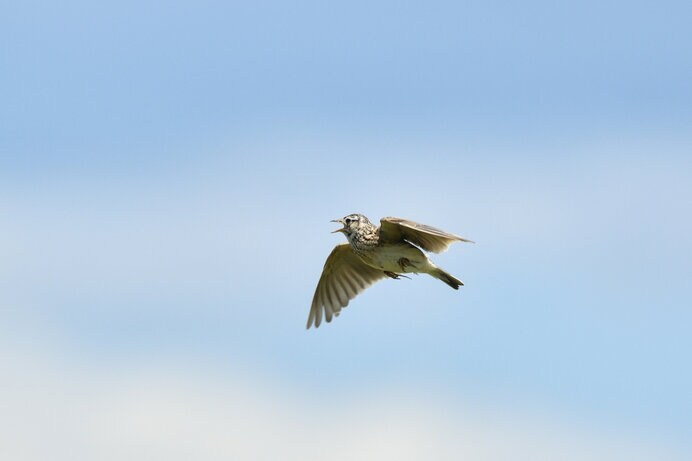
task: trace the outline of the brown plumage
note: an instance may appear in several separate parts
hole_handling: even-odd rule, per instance
[[[350,243],[336,246],[327,259],[314,295],[306,328],[319,327],[323,318],[329,322],[356,296],[378,280],[388,277],[397,278],[403,273],[426,273],[444,282],[456,290],[463,285],[462,281],[433,264],[420,249],[436,253],[444,252],[455,241],[467,242],[471,241],[430,226],[399,218],[388,217],[381,220],[379,228],[371,223],[364,215],[353,214],[333,222],[340,222],[344,227],[335,231],[344,233]]]

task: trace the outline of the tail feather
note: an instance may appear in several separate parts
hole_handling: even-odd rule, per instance
[[[464,283],[450,274],[446,272],[440,268],[436,267],[433,271],[429,272],[430,275],[442,281],[447,284],[457,291],[459,287],[464,285]]]

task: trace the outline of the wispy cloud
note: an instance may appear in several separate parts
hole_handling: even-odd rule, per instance
[[[566,445],[577,459],[606,459],[605,452],[639,446],[625,430],[603,437],[593,428],[601,418],[650,429],[679,440],[689,426],[689,370],[679,367],[689,351],[687,290],[682,282],[688,269],[690,217],[683,210],[691,193],[686,174],[691,162],[674,149],[655,164],[649,160],[656,144],[633,151],[610,145],[577,149],[572,157],[554,157],[548,152],[493,151],[486,145],[473,154],[457,138],[431,147],[426,141],[379,145],[372,138],[349,144],[343,139],[306,143],[298,136],[264,142],[225,145],[173,170],[152,166],[135,176],[124,170],[107,177],[49,173],[40,182],[21,176],[2,184],[0,207],[9,218],[0,231],[0,296],[2,324],[24,343],[34,343],[50,331],[63,339],[45,344],[45,351],[64,341],[73,350],[64,356],[41,353],[35,359],[10,356],[19,366],[7,371],[10,382],[35,384],[30,393],[20,384],[8,396],[13,415],[21,415],[17,402],[31,401],[25,426],[6,424],[17,434],[11,447],[35,447],[28,429],[38,419],[45,434],[52,429],[38,416],[48,407],[56,415],[77,415],[54,442],[68,441],[87,450],[125,452],[146,438],[143,432],[129,432],[140,418],[161,429],[150,437],[179,441],[189,431],[195,448],[209,446],[248,452],[256,445],[270,457],[273,448],[256,436],[231,439],[227,430],[196,430],[182,414],[207,415],[214,427],[254,427],[264,427],[314,454],[341,442],[345,454],[355,457],[360,446],[342,440],[375,440],[363,450],[368,454],[397,441],[405,454],[421,446],[443,458],[459,451],[477,459],[498,459],[512,451],[531,452],[525,441],[535,439],[547,458]],[[307,306],[326,254],[337,241],[327,220],[352,211],[399,215],[436,225],[479,241],[433,258],[468,283],[464,292],[453,292],[426,278],[379,284],[354,301],[337,323],[307,334],[303,329]],[[491,412],[462,403],[483,393],[492,396],[515,396],[522,406],[538,401],[562,417],[583,406],[588,430],[565,421],[551,445],[552,418],[520,410]],[[152,366],[158,359],[187,353],[234,377],[250,362],[260,370],[275,369],[277,386],[253,375],[245,380],[198,374],[194,368]],[[389,175],[361,177],[345,174],[341,165],[348,161],[369,162]],[[420,375],[450,388],[448,395],[430,399],[432,388],[409,382]],[[374,375],[378,382],[408,382],[374,396],[363,381]],[[333,387],[336,398],[311,400],[303,388]],[[120,373],[117,365],[141,354],[153,357],[140,371],[128,363]],[[431,150],[436,152],[434,172],[415,162]],[[374,192],[365,200],[348,192],[352,184]],[[103,370],[77,365],[84,358],[105,364]],[[493,437],[500,429],[516,442],[500,443]],[[55,385],[51,395],[42,392],[42,376]],[[292,380],[301,384],[298,392],[285,391],[282,386]],[[95,443],[79,439],[88,428]],[[462,383],[475,390],[465,393],[454,386]],[[241,405],[246,400],[260,402],[252,408]],[[296,459],[302,452],[282,447]],[[111,421],[126,421],[109,432]],[[335,159],[313,154],[330,151]],[[597,457],[583,451],[596,446]],[[462,399],[458,407],[445,402]]]
[[[344,394],[312,394],[251,374],[222,375],[198,364],[131,363],[124,367],[102,367],[66,360],[63,355],[36,349],[30,355],[15,348],[0,372],[3,387],[0,422],[0,453],[3,458],[28,461],[51,460],[184,460],[197,459],[320,460],[417,460],[421,459],[528,460],[681,460],[689,458],[660,442],[630,436],[616,428],[586,428],[577,422],[531,411],[493,407],[476,403],[464,403],[451,396],[431,394],[431,390],[398,384],[369,391],[361,390]]]

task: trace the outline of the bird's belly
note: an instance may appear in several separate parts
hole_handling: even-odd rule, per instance
[[[427,258],[423,252],[417,248],[411,245],[384,245],[377,248],[364,254],[359,255],[364,262],[370,266],[385,271],[399,273],[404,273],[421,272],[429,263]]]

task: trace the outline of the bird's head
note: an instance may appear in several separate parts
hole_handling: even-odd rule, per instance
[[[344,226],[340,229],[335,230],[331,233],[342,232],[348,237],[362,227],[371,226],[370,221],[364,215],[358,214],[351,214],[341,219],[334,220],[330,221],[340,223]]]

